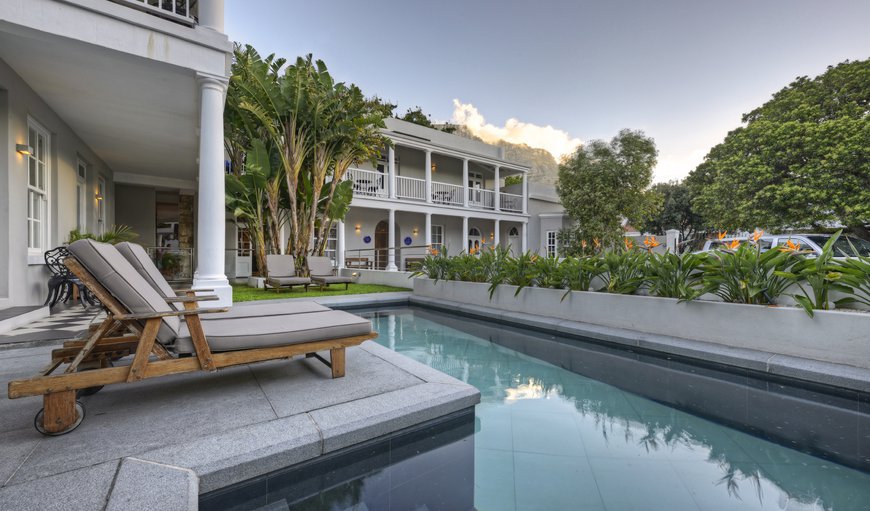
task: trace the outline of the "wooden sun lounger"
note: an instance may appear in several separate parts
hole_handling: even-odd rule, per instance
[[[376,337],[374,332],[365,335],[285,345],[214,353],[209,346],[200,321],[200,314],[227,312],[228,308],[197,308],[197,302],[215,300],[216,296],[187,296],[168,298],[167,302],[182,302],[184,310],[131,314],[76,258],[70,257],[64,263],[107,308],[107,316],[86,340],[67,341],[62,348],[53,350],[51,363],[36,377],[12,381],[8,384],[8,397],[12,399],[43,395],[43,409],[36,416],[36,429],[47,435],[57,435],[70,432],[80,424],[84,416],[84,406],[75,400],[77,391],[106,385],[134,382],[166,375],[200,371],[212,371],[231,366],[303,355],[317,358],[331,368],[332,378],[339,378],[345,375],[345,349]],[[156,338],[164,317],[184,317],[195,349],[195,356],[180,358],[170,353]],[[111,361],[133,354],[131,365],[112,367]],[[330,350],[330,362],[315,352]],[[62,373],[54,374],[63,364],[68,364]]]

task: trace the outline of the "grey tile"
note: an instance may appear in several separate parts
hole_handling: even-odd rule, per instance
[[[366,351],[358,348],[351,348],[346,351],[346,376],[335,379],[331,378],[330,369],[316,359],[295,360],[291,361],[280,360],[251,366],[253,374],[278,416],[283,417],[368,397],[423,383],[421,379]],[[328,353],[321,354],[328,359]]]
[[[658,510],[668,511],[677,510],[686,511],[699,509],[691,494],[683,484],[676,471],[666,459],[657,459],[590,458],[590,464],[601,496],[607,509],[620,510],[631,510],[640,509],[653,511]]]
[[[9,510],[67,511],[72,510],[98,510],[103,508],[114,476],[118,466],[118,460],[66,472],[39,480],[3,487],[0,491],[0,509]]]
[[[503,450],[480,448],[476,438],[475,461],[475,506],[482,510],[499,510],[510,511],[516,509],[514,458],[514,453]]]
[[[198,480],[193,471],[145,461],[128,458],[121,461],[106,507],[106,511],[148,511],[158,509],[162,511],[195,511],[198,507]]]
[[[531,510],[580,509],[585,510],[603,510],[605,507],[589,464],[585,457],[559,456],[528,453],[515,453],[516,509]]]
[[[10,479],[19,467],[33,451],[38,443],[44,439],[39,435],[32,435],[33,430],[23,429],[16,429],[16,430],[0,433],[0,486],[3,486],[6,481]]]

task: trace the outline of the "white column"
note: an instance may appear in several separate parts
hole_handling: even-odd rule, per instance
[[[675,229],[671,229],[666,231],[666,249],[671,252],[675,254],[680,254],[680,231]]]
[[[395,209],[389,209],[388,230],[388,263],[385,271],[398,271],[398,268],[396,264],[395,241]]]
[[[198,2],[198,16],[199,26],[211,29],[221,33],[224,33],[224,0],[205,0]]]
[[[395,154],[394,149],[391,145],[388,149],[388,167],[389,197],[394,199],[397,197],[396,182]],[[391,239],[390,246],[393,242]]]
[[[469,218],[466,216],[463,217],[462,238],[461,236],[462,242],[462,247],[461,251],[468,251],[468,244]]]
[[[342,221],[337,221],[336,224],[337,237],[336,244],[336,260],[338,270],[345,268],[345,223]]]
[[[429,248],[432,244],[432,232],[431,213],[425,213],[425,245]]]
[[[500,211],[500,167],[495,165],[494,172],[494,208],[496,211]]]
[[[529,177],[528,173],[524,173],[522,177],[523,177],[522,186],[522,195],[523,193],[522,202],[522,210],[523,214],[528,214],[528,205],[529,185],[528,183]]]
[[[522,222],[522,231],[521,240],[522,238],[521,247],[521,252],[524,253],[528,250],[528,222]]]
[[[495,221],[494,219],[494,229],[493,234],[494,232],[493,246],[498,247],[500,242],[500,220],[496,219]]]
[[[463,206],[467,208],[469,203],[468,199],[469,197],[469,185],[468,187],[469,172],[468,167],[469,161],[467,158],[463,160]],[[465,235],[463,236],[467,236],[467,229]]]
[[[224,153],[224,139],[223,114],[227,82],[225,78],[208,75],[199,75],[198,80],[200,87],[201,97],[198,192],[197,236],[197,268],[194,275],[193,288],[212,289],[208,294],[215,294],[219,296],[219,302],[209,302],[210,306],[225,306],[232,305],[232,289],[225,274],[225,237],[226,223]]]
[[[425,199],[427,203],[432,203],[432,164],[431,151],[427,149],[425,152]]]

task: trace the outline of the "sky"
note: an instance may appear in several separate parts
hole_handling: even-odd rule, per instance
[[[728,132],[740,125],[741,115],[760,105],[798,76],[815,76],[841,61],[870,58],[870,0],[433,0],[337,0],[305,2],[296,0],[227,0],[226,31],[232,40],[253,45],[263,55],[272,53],[290,59],[310,53],[325,62],[336,79],[357,84],[365,92],[399,104],[398,113],[419,106],[435,120],[461,123],[486,140],[498,138],[546,149],[558,157],[572,151],[585,140],[613,138],[622,128],[640,129],[655,140],[659,152],[654,181],[683,179]]]

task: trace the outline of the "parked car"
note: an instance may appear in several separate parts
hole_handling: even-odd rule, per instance
[[[806,255],[818,255],[822,254],[822,248],[833,235],[829,234],[775,234],[762,236],[759,240],[761,250],[765,251],[775,247],[786,245],[789,240],[794,244],[800,244],[800,251],[810,251]],[[833,257],[846,257],[861,256],[870,257],[870,241],[865,240],[851,235],[841,235],[833,245]],[[701,252],[705,252],[722,248],[738,239],[741,243],[748,242],[748,237],[726,237],[721,240],[717,239],[707,240]]]

